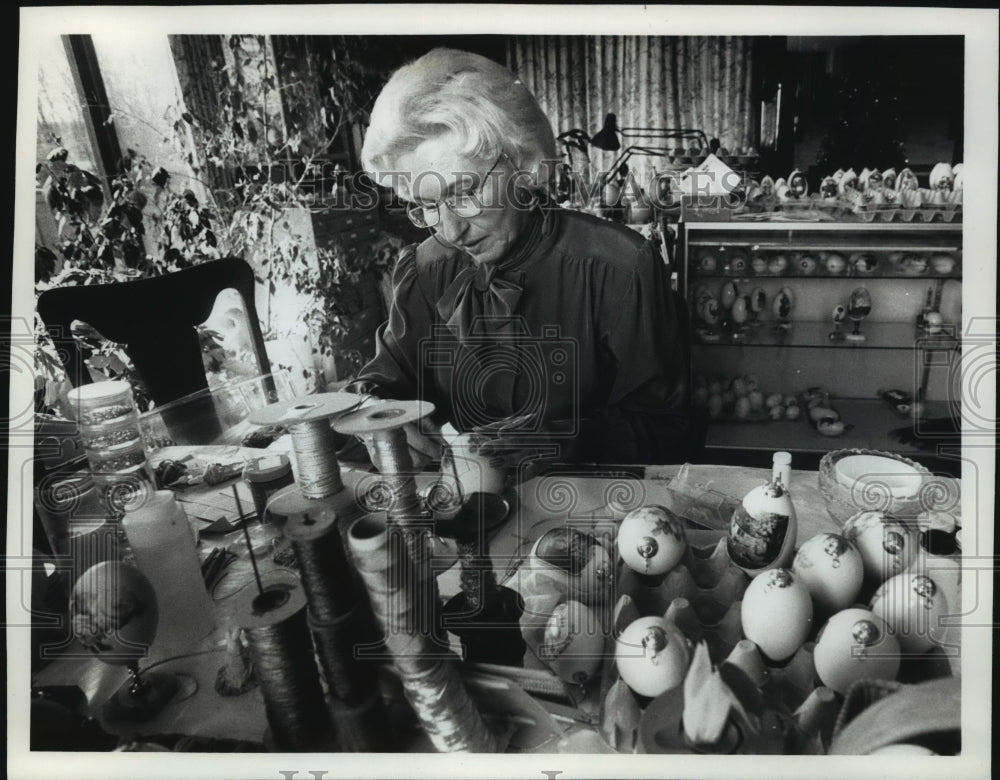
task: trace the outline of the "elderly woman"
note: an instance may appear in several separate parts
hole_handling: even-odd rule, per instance
[[[363,165],[377,183],[394,189],[412,222],[430,233],[424,242],[404,249],[395,267],[390,318],[379,332],[377,352],[348,389],[394,399],[423,399],[435,403],[439,422],[448,421],[459,431],[504,428],[504,435],[523,443],[547,443],[555,457],[566,462],[661,463],[684,457],[689,433],[684,349],[667,270],[657,248],[630,229],[550,204],[545,195],[549,168],[556,160],[552,128],[531,93],[505,68],[479,55],[439,48],[395,72],[374,104],[362,154]]]

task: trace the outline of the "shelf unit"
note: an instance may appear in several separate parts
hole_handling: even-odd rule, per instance
[[[825,390],[848,429],[838,437],[822,436],[803,414],[797,421],[750,421],[734,419],[732,396],[726,396],[724,409],[709,420],[706,458],[713,462],[768,466],[771,451],[785,449],[799,454],[802,466],[815,465],[824,452],[846,446],[900,452],[947,471],[953,469],[934,453],[901,442],[890,432],[910,424],[879,397],[880,390],[899,389],[923,400],[926,417],[946,417],[959,413],[951,400],[960,384],[957,373],[960,353],[962,224],[952,223],[783,223],[688,222],[682,224],[678,268],[679,286],[688,301],[691,321],[691,370],[693,383],[720,381],[753,375],[763,394],[797,395],[814,386]],[[872,298],[872,311],[859,325],[864,341],[842,338],[853,330],[850,319],[835,327],[832,315],[836,305],[846,305],[856,287],[864,287]],[[737,324],[722,302],[732,300],[733,286],[737,297],[745,299],[759,287],[767,300],[763,311]],[[785,328],[772,310],[773,299],[784,287],[789,289],[795,302]],[[945,320],[935,333],[917,327],[917,321],[929,298]],[[708,297],[717,300],[722,322],[710,326],[699,309]]]

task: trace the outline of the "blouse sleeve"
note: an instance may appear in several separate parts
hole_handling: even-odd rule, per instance
[[[691,448],[693,428],[688,406],[685,330],[679,318],[687,314],[677,310],[667,268],[653,242],[647,242],[640,250],[628,281],[605,290],[601,320],[610,324],[602,329],[601,338],[615,368],[615,374],[606,406],[596,410],[581,427],[585,459],[608,463],[670,463],[686,457]]]
[[[376,354],[361,370],[358,375],[345,389],[349,391],[367,393],[378,397],[405,400],[416,398],[418,387],[418,368],[416,364],[419,354],[419,340],[430,331],[432,310],[418,283],[416,255],[416,245],[405,247],[396,263],[392,277],[392,297],[388,320],[376,332]]]

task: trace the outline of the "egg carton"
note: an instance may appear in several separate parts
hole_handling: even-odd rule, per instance
[[[824,752],[841,701],[837,694],[818,683],[813,662],[814,641],[805,642],[788,661],[779,665],[767,660],[754,642],[743,636],[741,619],[742,597],[751,579],[731,562],[724,537],[707,546],[689,546],[682,562],[658,582],[624,567],[619,574],[619,597],[614,609],[614,634],[607,639],[601,689],[600,731],[604,739],[618,752],[671,753],[707,752],[687,743],[680,720],[684,702],[683,684],[652,699],[636,695],[620,677],[615,660],[615,637],[639,617],[662,615],[682,632],[693,652],[699,642],[705,642],[712,664],[738,668],[756,691],[753,697],[763,705],[758,734],[728,733],[714,752],[771,754]]]

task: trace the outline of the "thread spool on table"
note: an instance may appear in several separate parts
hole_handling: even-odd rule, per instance
[[[295,552],[309,604],[308,623],[320,662],[332,696],[343,747],[353,752],[384,751],[389,732],[387,715],[380,694],[374,659],[362,660],[356,650],[377,640],[369,606],[356,579],[342,540],[336,513],[330,507],[306,512],[294,513],[287,517],[284,532]]]
[[[247,588],[242,592],[236,605],[237,622],[246,633],[257,677],[264,697],[269,733],[264,741],[280,752],[302,751],[321,752],[335,749],[334,727],[323,694],[308,632],[306,616],[306,597],[301,587],[296,585],[272,586],[265,590]]]

